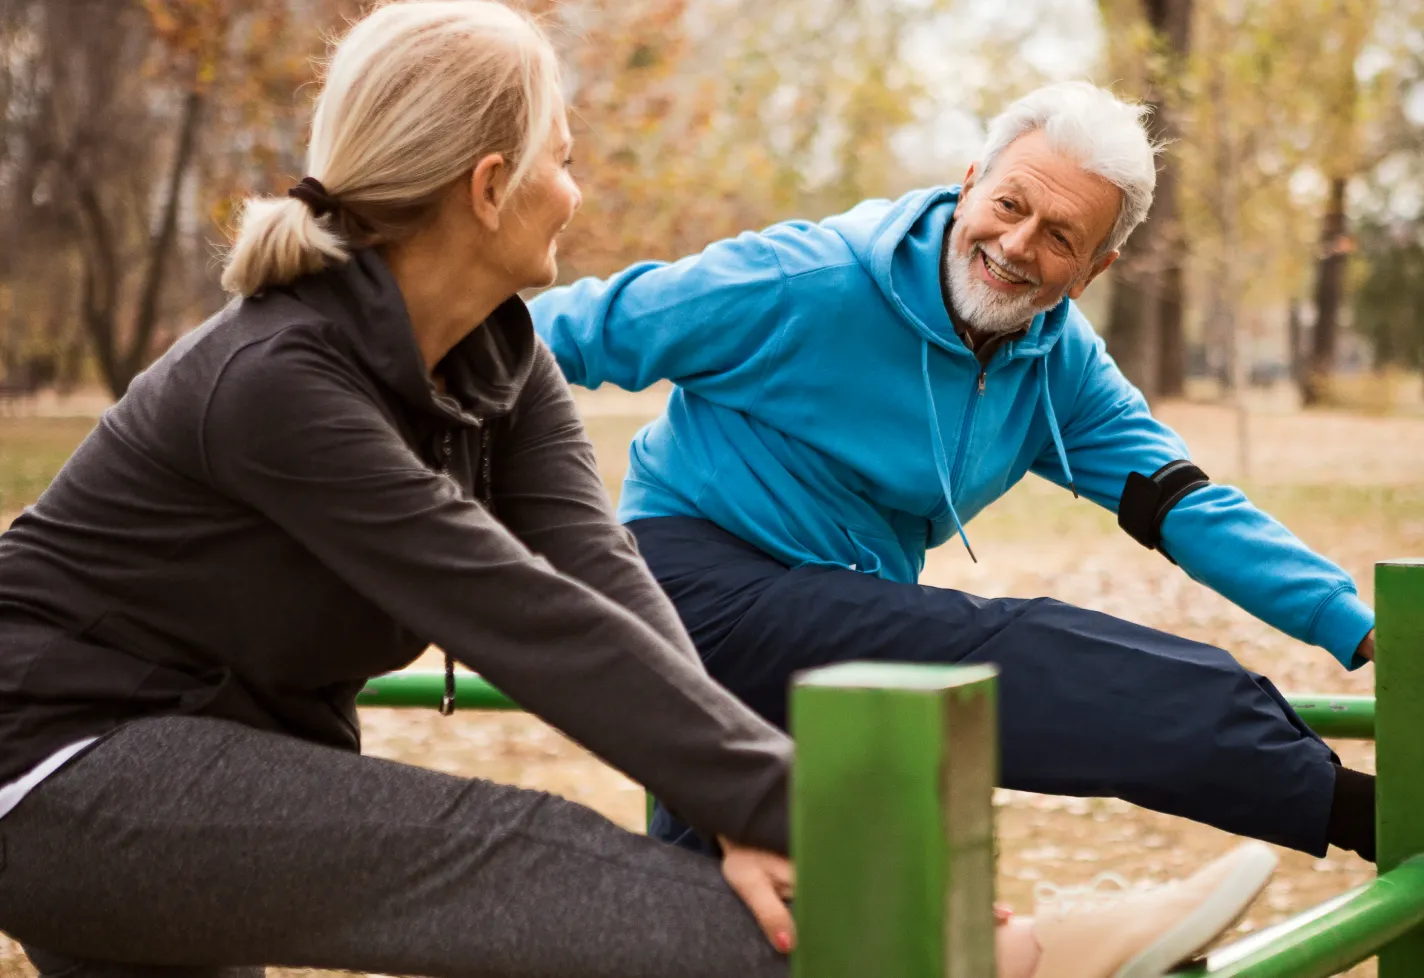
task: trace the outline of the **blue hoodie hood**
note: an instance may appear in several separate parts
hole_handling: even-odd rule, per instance
[[[937,474],[953,524],[971,558],[977,560],[963,524],[955,508],[948,456],[940,426],[929,362],[930,345],[956,356],[975,357],[958,335],[944,301],[942,252],[961,190],[957,187],[934,188],[909,194],[887,209],[884,201],[872,201],[825,222],[825,226],[839,234],[871,276],[888,303],[899,312],[901,319],[921,337],[921,371],[931,443]],[[1023,337],[1008,342],[1004,356],[1042,359],[1059,339],[1067,323],[1067,300],[1034,317]],[[1074,490],[1072,475],[1047,386],[1048,375],[1039,362],[1035,367],[1047,424],[1066,483]],[[934,262],[925,261],[932,254],[941,256]]]
[[[954,355],[974,356],[957,335],[944,303],[940,276],[942,244],[959,199],[959,186],[915,190],[896,201],[872,200],[823,222],[822,226],[838,234],[903,321],[927,341]],[[1009,356],[1035,357],[1047,354],[1062,336],[1068,320],[1069,303],[1065,300],[1050,310],[1035,317],[1025,335],[1010,344]]]

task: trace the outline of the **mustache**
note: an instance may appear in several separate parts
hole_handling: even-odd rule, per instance
[[[981,251],[995,264],[1015,277],[1025,280],[1036,288],[1042,284],[1040,279],[1001,255],[997,255],[983,244],[977,243],[972,246],[970,257],[971,263]]]

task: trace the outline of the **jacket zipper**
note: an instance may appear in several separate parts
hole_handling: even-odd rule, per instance
[[[474,488],[476,498],[489,509],[492,499],[490,473],[490,458],[487,426],[476,416],[475,423],[479,430],[477,466],[477,484]],[[453,658],[447,650],[445,654],[444,673],[444,691],[439,710],[442,716],[452,715],[455,709],[456,685]],[[448,476],[453,454],[453,430],[447,427],[441,435],[439,473]]]
[[[478,449],[479,459],[479,483],[477,490],[476,497],[486,508],[492,512],[491,454],[490,452],[488,427],[480,422],[479,427]]]
[[[967,453],[967,445],[979,404],[985,394],[987,365],[981,365],[976,382],[976,393],[971,399],[962,427],[950,480],[951,490],[958,489]]]
[[[451,430],[447,428],[442,434],[440,450],[440,458],[438,468],[439,474],[448,475],[453,452],[452,444],[453,438]]]

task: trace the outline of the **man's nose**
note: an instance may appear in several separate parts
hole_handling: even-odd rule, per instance
[[[999,239],[999,244],[1005,258],[1013,262],[1027,262],[1032,260],[1034,251],[1033,246],[1037,222],[1032,219],[1018,222],[1004,232]]]

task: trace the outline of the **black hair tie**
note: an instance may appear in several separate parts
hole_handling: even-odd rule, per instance
[[[308,206],[314,217],[319,218],[339,210],[339,202],[329,194],[321,182],[311,176],[305,176],[298,183],[287,191],[287,196],[300,200]]]

